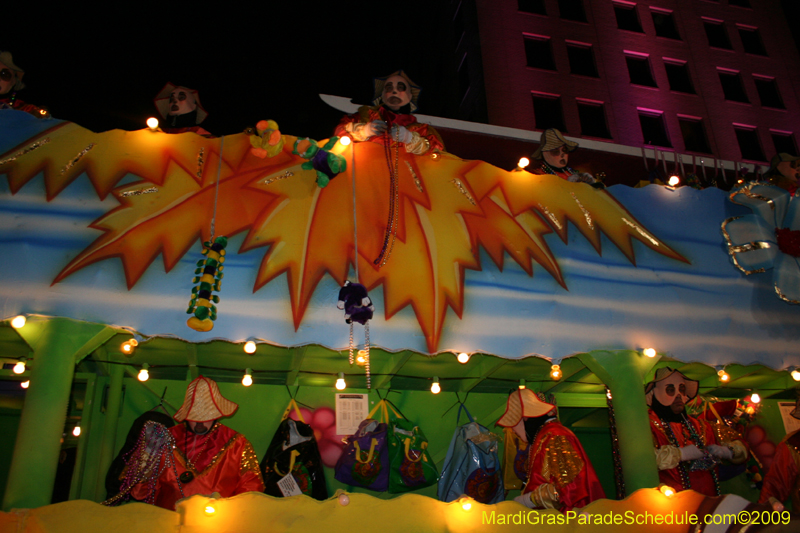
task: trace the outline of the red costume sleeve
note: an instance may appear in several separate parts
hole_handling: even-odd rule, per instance
[[[771,496],[781,502],[785,502],[788,498],[792,489],[795,487],[798,481],[798,469],[793,452],[788,445],[786,441],[782,441],[777,447],[773,462],[767,474],[764,479],[761,493],[759,498],[758,503],[767,503]]]
[[[390,128],[394,124],[398,124],[404,126],[410,131],[418,134],[428,140],[431,150],[444,150],[444,144],[440,136],[433,126],[417,122],[415,115],[405,114],[395,115],[385,111],[381,114],[381,108],[362,106],[357,113],[344,116],[336,128],[334,134],[340,137],[348,134],[346,128],[348,124],[357,123],[366,123],[378,120],[382,120],[386,122]],[[385,135],[379,135],[371,138],[366,142],[373,142],[385,144]]]

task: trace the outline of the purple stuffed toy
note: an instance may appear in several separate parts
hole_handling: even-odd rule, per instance
[[[346,323],[350,324],[354,321],[364,325],[373,317],[374,306],[369,297],[366,289],[363,285],[346,281],[340,290],[337,308],[345,310],[345,315]]]

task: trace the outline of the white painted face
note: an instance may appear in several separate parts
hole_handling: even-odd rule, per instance
[[[543,152],[543,156],[546,163],[552,167],[557,168],[562,168],[567,166],[569,157],[569,153],[565,144],[559,147],[548,151]]]
[[[179,115],[183,115],[194,111],[197,107],[196,101],[193,93],[188,89],[184,87],[177,87],[171,92],[169,101],[170,105],[168,114],[172,116]]]
[[[668,378],[657,382],[654,389],[654,396],[663,406],[670,406],[673,412],[677,414],[684,410],[685,405],[688,401],[686,382],[680,373],[675,372]]]
[[[402,76],[396,75],[388,78],[385,83],[382,95],[382,100],[387,107],[394,111],[396,111],[407,104],[411,101],[411,89],[406,80]]]
[[[0,94],[4,94],[9,93],[17,82],[17,73],[1,62],[0,63]]]

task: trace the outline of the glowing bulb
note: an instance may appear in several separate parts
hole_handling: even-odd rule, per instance
[[[677,186],[680,182],[680,178],[676,175],[671,175],[668,181],[668,185],[672,186],[673,187]]]
[[[555,380],[559,380],[562,376],[561,370],[560,369],[560,365],[556,364],[551,365],[550,377]]]
[[[518,168],[523,169],[530,165],[530,160],[526,157],[521,157],[518,163]]]
[[[337,390],[344,390],[346,387],[346,383],[344,379],[344,375],[341,371],[339,374],[338,372],[338,378],[336,382],[335,386]]]
[[[135,338],[132,338],[128,341],[130,345],[134,347],[138,346],[139,343],[138,342]]]
[[[647,348],[643,350],[643,354],[648,357],[651,358],[655,357],[657,353],[655,349],[653,348]]]
[[[520,379],[519,386],[518,386],[520,390],[524,389],[526,388],[526,384],[524,379]]]
[[[28,388],[30,384],[30,380],[26,380],[28,381],[21,382],[20,385],[23,389],[27,389]]]
[[[255,342],[253,341],[248,341],[244,344],[244,348],[245,353],[251,354],[255,353],[257,347]]]
[[[148,127],[149,128],[154,131],[158,128],[159,124],[159,123],[158,119],[154,117],[151,117],[147,119],[146,123]]]
[[[433,383],[431,387],[431,391],[433,394],[437,394],[441,392],[441,388],[439,382],[438,377],[434,376],[433,381]]]
[[[464,511],[468,511],[471,510],[472,504],[470,500],[466,495],[462,495],[459,499],[459,502],[461,506]]]
[[[663,484],[659,486],[659,491],[667,497],[671,497],[675,494],[675,490],[671,487]]]
[[[608,400],[612,400],[612,394],[609,388],[607,391],[607,398]]]
[[[751,396],[751,402],[756,404],[760,403],[761,399],[759,394],[755,393],[754,392]]]
[[[365,366],[367,363],[369,359],[369,355],[367,351],[365,350],[358,350],[357,355],[355,360],[357,365],[361,366]]]
[[[718,371],[719,380],[724,383],[729,381],[730,379],[730,375],[723,369]]]
[[[137,378],[139,381],[144,382],[148,380],[149,378],[149,370],[148,372],[149,365],[145,363],[142,367],[138,374]]]
[[[242,384],[246,387],[247,387],[251,386],[253,382],[251,369],[246,369],[246,370],[242,380]]]
[[[458,354],[457,358],[458,362],[462,364],[466,364],[470,359],[470,355],[466,353],[463,352]]]
[[[792,378],[796,381],[800,381],[800,370],[796,369],[791,372],[791,374]]]
[[[76,437],[80,436],[81,432],[81,430],[80,426],[75,426],[72,432],[72,434]]]
[[[436,160],[440,158],[440,154],[438,151],[434,150],[431,154],[431,158],[434,160]]]
[[[127,341],[121,344],[121,351],[125,354],[131,354],[133,351],[133,345],[129,342]]]
[[[755,409],[751,406],[748,406],[745,410],[748,415],[751,415],[755,413]]]
[[[340,138],[339,141],[343,146],[347,146],[351,144],[351,138],[348,136],[344,136]]]
[[[20,374],[24,373],[26,369],[26,365],[24,361],[20,361],[15,364],[13,368],[13,372],[16,374]]]
[[[19,329],[26,325],[26,317],[22,315],[19,315],[14,318],[13,318],[11,322],[11,326],[16,329]]]
[[[215,507],[211,504],[209,504],[205,506],[204,510],[205,514],[209,516],[213,515],[216,511]]]

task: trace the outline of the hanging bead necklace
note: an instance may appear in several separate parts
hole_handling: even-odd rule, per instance
[[[398,221],[399,198],[398,173],[399,151],[399,129],[397,129],[395,142],[393,143],[390,131],[384,132],[384,143],[385,155],[390,177],[390,195],[388,219],[382,247],[379,255],[373,262],[374,265],[384,266],[388,260],[391,254],[395,240]],[[394,162],[392,165],[392,143],[394,146]]]
[[[179,480],[185,483],[191,482],[195,476],[193,472],[196,470],[195,465],[196,461],[199,459],[206,447],[213,433],[217,426],[217,422],[215,420],[206,437],[200,446],[200,448],[196,453],[193,460],[189,458],[188,445],[187,441],[188,437],[188,430],[184,435],[184,458],[185,456],[187,470],[180,475]],[[196,442],[196,435],[193,440]]]
[[[559,170],[549,165],[549,164],[543,160],[541,168],[545,173],[554,175],[558,175],[559,172],[571,174],[574,174],[576,171],[570,167],[566,166]]]
[[[692,461],[680,461],[677,467],[681,480],[683,490],[687,490],[691,488],[691,482],[689,476],[689,471],[708,470],[712,477],[714,484],[716,497],[720,495],[720,487],[716,468],[717,460],[710,455],[706,457]],[[683,416],[681,423],[685,444],[694,444],[705,451],[705,444],[687,417]],[[669,422],[660,419],[657,423],[669,440],[671,445],[680,448],[680,444]],[[687,463],[691,463],[690,467]]]

